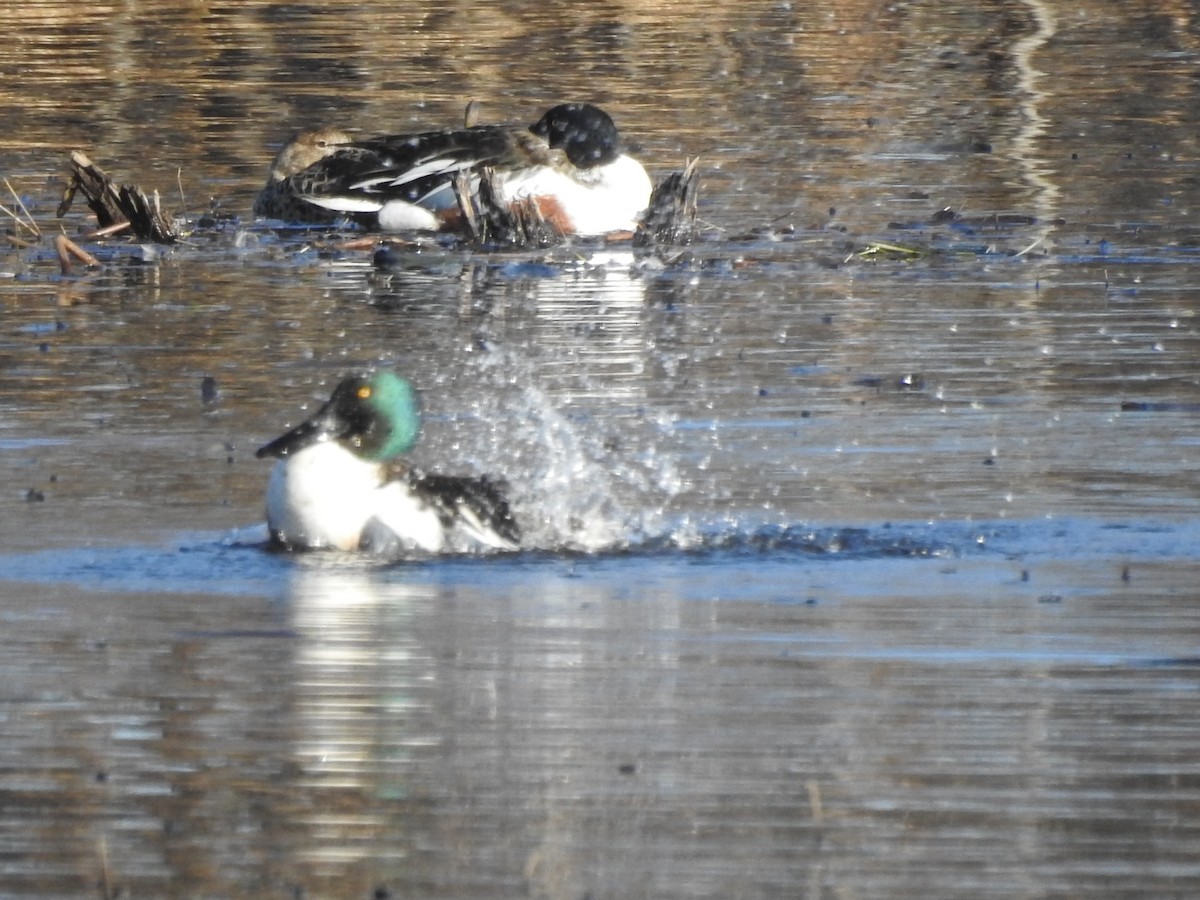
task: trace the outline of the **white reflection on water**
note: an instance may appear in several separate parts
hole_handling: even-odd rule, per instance
[[[412,733],[417,704],[415,686],[430,676],[428,660],[423,658],[410,626],[414,602],[434,594],[432,588],[400,584],[382,585],[369,572],[348,562],[327,566],[318,564],[296,566],[291,573],[288,603],[297,640],[294,662],[295,761],[302,774],[298,785],[318,796],[402,798],[413,792],[406,757],[411,747],[437,739]],[[368,839],[370,835],[387,829],[392,818],[384,806],[333,804],[328,807],[318,803],[303,819],[312,839],[302,855],[315,866],[356,864],[368,857],[388,856],[386,844]]]
[[[304,723],[300,728],[296,750],[307,770],[327,785],[358,785],[379,751],[378,721],[391,721],[399,726],[413,707],[408,687],[420,677],[404,625],[411,616],[412,600],[431,596],[432,588],[392,584],[384,591],[368,572],[356,567],[299,566],[294,570],[288,595],[294,626],[300,639],[295,659],[297,668],[297,711]],[[395,640],[380,641],[381,621],[385,616],[389,626],[386,633]]]
[[[1040,0],[1023,0],[1031,15],[1035,26],[1033,32],[1014,42],[1011,51],[1018,78],[1019,90],[1017,100],[1022,120],[1013,140],[1012,152],[1025,174],[1025,178],[1035,190],[1032,209],[1041,222],[1042,238],[1046,237],[1053,228],[1052,221],[1058,214],[1058,200],[1061,188],[1046,162],[1040,141],[1051,124],[1041,111],[1046,95],[1044,86],[1051,81],[1046,74],[1038,69],[1035,58],[1057,32],[1056,17],[1051,5]]]

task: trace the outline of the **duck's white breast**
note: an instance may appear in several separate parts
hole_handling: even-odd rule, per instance
[[[267,518],[270,529],[289,545],[309,548],[328,547],[351,551],[358,548],[363,527],[373,514],[380,485],[380,470],[377,464],[363,461],[335,442],[329,441],[309,446],[277,462],[271,473],[267,494]]]
[[[623,155],[610,164],[574,173],[562,172],[544,166],[511,174],[502,182],[502,192],[508,202],[529,197],[553,197],[571,220],[575,233],[585,236],[635,230],[640,216],[648,205],[652,188],[650,179],[643,166],[633,158]]]

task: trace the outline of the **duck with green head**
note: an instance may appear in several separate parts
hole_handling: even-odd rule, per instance
[[[278,457],[268,483],[266,511],[273,543],[289,549],[331,548],[350,551],[361,549],[390,553],[416,550],[430,553],[519,549],[521,533],[498,483],[487,478],[422,474],[399,458],[414,446],[421,426],[417,394],[410,383],[389,370],[347,377],[337,385],[329,401],[299,425],[257,450],[256,457]]]

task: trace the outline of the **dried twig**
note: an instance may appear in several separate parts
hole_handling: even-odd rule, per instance
[[[461,214],[463,218],[463,231],[473,241],[482,241],[482,233],[471,186],[470,177],[465,171],[460,170],[455,173],[452,183],[452,188]]]
[[[1013,258],[1019,258],[1029,253],[1043,242],[1046,236],[1040,236],[1030,244],[1022,250],[1015,254]]]
[[[177,168],[177,186],[181,202],[180,211],[181,209],[180,217],[186,220],[187,208],[187,204],[184,190],[182,182],[182,167]]]
[[[109,861],[106,836],[102,833],[98,839],[98,853],[100,869],[99,889],[102,900],[112,900],[117,896],[116,887],[113,882]]]
[[[882,257],[887,258],[915,259],[921,256],[923,251],[919,249],[875,241],[856,254],[860,258],[865,259]]]
[[[12,218],[15,224],[18,228],[26,226],[17,214],[2,204],[0,204],[0,212]]]
[[[84,236],[89,239],[94,239],[106,237],[130,228],[131,226],[128,221],[123,221],[112,225],[89,232]]]
[[[26,218],[25,223],[18,219],[19,224],[23,224],[34,234],[40,238],[41,232],[33,217],[7,178],[5,178],[5,184],[19,208],[24,214]]]
[[[351,238],[335,244],[336,249],[344,251],[353,251],[372,250],[376,248],[380,242],[380,237],[377,235],[368,235],[360,237]]]
[[[497,184],[494,169],[485,166],[473,173],[457,172],[452,184],[461,217],[459,229],[462,235],[474,243],[501,246],[511,249],[530,247],[549,247],[561,241],[562,236],[551,223],[545,220],[532,198],[506,203]]]

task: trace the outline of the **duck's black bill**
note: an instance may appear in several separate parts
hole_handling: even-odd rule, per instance
[[[274,457],[283,458],[315,443],[339,437],[344,430],[344,424],[337,415],[334,404],[330,402],[325,404],[313,415],[289,431],[256,450],[256,458]]]

